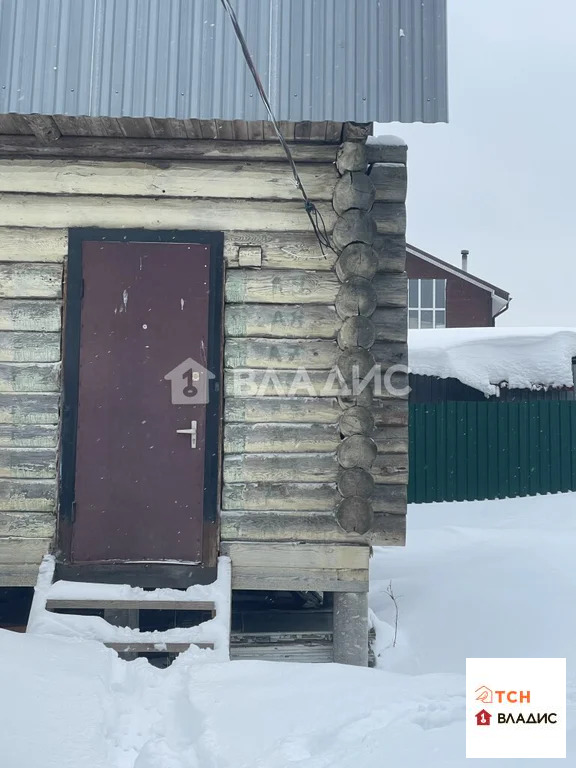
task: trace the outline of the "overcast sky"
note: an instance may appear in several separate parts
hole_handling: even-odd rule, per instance
[[[446,125],[377,125],[375,132],[399,134],[409,144],[408,242],[459,265],[461,248],[470,249],[469,270],[510,292],[513,297],[510,309],[497,321],[499,325],[576,325],[576,0],[448,0],[450,124]]]

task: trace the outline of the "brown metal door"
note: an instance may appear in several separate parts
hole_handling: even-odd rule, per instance
[[[72,528],[71,559],[74,563],[116,561],[169,561],[202,562],[202,550],[206,421],[207,363],[211,250],[209,245],[123,242],[84,242],[82,246],[83,295],[81,309],[74,519]]]

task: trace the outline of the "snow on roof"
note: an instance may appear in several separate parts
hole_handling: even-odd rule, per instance
[[[489,396],[499,394],[502,385],[515,389],[535,389],[573,386],[572,359],[576,357],[576,328],[467,328],[463,329],[434,329],[410,330],[408,339],[410,371],[415,374],[447,378],[455,378]]]
[[[400,137],[393,135],[380,135],[378,136],[368,136],[366,142],[368,145],[377,146],[406,146],[405,140]]]

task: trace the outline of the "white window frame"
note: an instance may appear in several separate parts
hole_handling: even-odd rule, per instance
[[[447,280],[443,278],[410,278],[409,281],[417,281],[418,288],[417,307],[408,306],[408,326],[410,327],[410,313],[417,312],[418,323],[417,328],[422,328],[422,322],[421,313],[424,311],[428,312],[432,310],[432,328],[446,328],[447,304]],[[422,283],[423,279],[432,280],[433,284],[432,289],[432,306],[422,307]],[[437,283],[443,283],[444,306],[440,307],[436,306],[436,293]],[[436,311],[444,311],[444,325],[436,325]]]

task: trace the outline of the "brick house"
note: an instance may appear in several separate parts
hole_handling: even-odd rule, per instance
[[[462,255],[463,264],[462,269],[411,245],[407,245],[406,269],[409,282],[409,328],[422,328],[490,327],[495,325],[496,318],[508,309],[511,299],[510,293],[468,272],[466,267],[468,253],[464,251]]]

